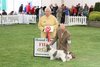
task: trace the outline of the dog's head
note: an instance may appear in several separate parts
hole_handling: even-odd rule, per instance
[[[47,52],[51,50],[51,49],[50,45],[46,45],[47,51]]]
[[[71,60],[72,58],[72,52],[67,52],[66,57],[67,61]]]
[[[69,56],[70,55],[73,57],[71,58],[75,58],[75,54],[72,53],[74,52],[67,52]]]

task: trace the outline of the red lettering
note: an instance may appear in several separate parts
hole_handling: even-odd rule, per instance
[[[46,43],[39,43],[39,46],[46,46],[48,44]]]
[[[41,43],[39,43],[39,46],[41,46]]]

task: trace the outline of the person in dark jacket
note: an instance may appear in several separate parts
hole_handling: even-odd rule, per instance
[[[22,13],[23,11],[23,4],[21,4],[21,6],[19,8],[19,13]]]
[[[65,25],[64,24],[60,24],[59,28],[58,29],[55,37],[52,42],[49,43],[49,45],[53,45],[56,41],[58,41],[57,45],[57,49],[60,50],[64,50],[65,53],[70,50],[71,39],[71,35],[69,31],[65,29]]]
[[[2,12],[2,15],[7,15],[7,13],[4,9]]]
[[[48,42],[48,45],[52,45],[57,41],[58,42],[57,45],[57,50],[64,50],[65,53],[70,52],[71,46],[71,36],[70,32],[66,29],[65,30],[65,25],[64,24],[60,24],[55,37],[51,42]],[[75,56],[72,52],[72,57],[75,58]]]

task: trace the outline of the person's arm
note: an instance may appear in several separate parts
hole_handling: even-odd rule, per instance
[[[70,51],[71,47],[71,35],[67,30],[67,35],[66,39],[67,43],[67,51]]]
[[[49,45],[52,45],[57,41],[58,37],[58,30],[55,37],[52,41],[51,41]]]
[[[42,20],[41,17],[38,23],[38,26],[41,31],[44,31],[44,27],[42,25]]]
[[[56,18],[57,17],[54,17],[54,21],[55,21],[54,25],[54,29],[57,30],[59,24]]]
[[[66,31],[66,40],[68,44],[71,44],[71,35],[69,31]]]

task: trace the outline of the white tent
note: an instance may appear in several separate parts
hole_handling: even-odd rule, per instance
[[[100,0],[64,0],[66,5],[66,6],[71,7],[73,5],[78,5],[76,4],[80,3],[82,7],[83,6],[86,4],[90,7],[91,5],[95,5],[95,2],[100,2]]]
[[[89,7],[90,6],[95,4],[95,2],[100,2],[100,0],[7,0],[7,12],[9,12],[13,10],[17,12],[18,12],[18,11],[20,4],[23,4],[24,6],[28,4],[26,3],[32,2],[32,5],[35,6],[49,6],[51,4],[55,4],[55,3],[59,5],[63,4],[62,3],[66,5],[66,6],[70,8],[72,5],[77,5],[79,2],[83,7],[85,3],[87,3]]]

